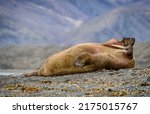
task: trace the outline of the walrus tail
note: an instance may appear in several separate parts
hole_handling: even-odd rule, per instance
[[[38,71],[35,71],[31,72],[24,74],[24,76],[29,77],[34,76],[38,76]]]

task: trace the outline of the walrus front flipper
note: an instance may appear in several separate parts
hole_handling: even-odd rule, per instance
[[[123,47],[124,45],[125,47],[130,45],[133,46],[135,42],[135,38],[126,38],[124,37],[121,42],[123,43]]]
[[[34,76],[38,76],[38,71],[35,71],[31,72],[24,74],[24,76],[29,77]]]
[[[91,54],[87,52],[82,52],[84,53],[79,54],[75,60],[75,66],[82,67],[86,65],[89,65],[91,62],[91,58],[92,60],[91,55]]]

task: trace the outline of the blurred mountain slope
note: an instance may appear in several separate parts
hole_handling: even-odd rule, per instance
[[[114,9],[102,16],[98,16],[87,22],[83,24],[78,28],[72,31],[66,36],[65,37],[66,41],[64,43],[65,45],[67,41],[67,43],[70,44],[85,42],[103,42],[111,38],[116,37],[114,38],[131,37],[135,37],[137,41],[149,41],[150,29],[150,8],[148,5],[150,4],[148,4],[140,2],[139,3],[135,3],[126,7],[122,6]]]
[[[43,0],[0,0],[0,46],[29,44],[34,45],[51,44],[60,45],[70,45],[75,44],[81,42],[99,42],[104,41],[112,37],[116,37],[119,38],[125,36],[129,36],[136,37],[138,41],[147,41],[149,40],[148,36],[150,35],[150,10],[149,6],[150,4],[149,0],[105,0]]]

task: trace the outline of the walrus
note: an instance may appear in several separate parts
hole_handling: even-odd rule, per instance
[[[104,43],[84,43],[73,46],[65,50],[55,54],[48,57],[44,63],[38,70],[31,72],[25,74],[25,76],[54,76],[71,74],[89,72],[96,71],[102,69],[111,69],[116,70],[121,69],[130,68],[134,67],[135,63],[135,60],[133,54],[133,46],[135,42],[135,38],[124,38],[120,41],[113,38],[108,41]]]

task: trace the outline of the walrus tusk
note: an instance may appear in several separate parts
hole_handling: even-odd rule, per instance
[[[126,49],[126,47],[119,45],[111,44],[112,47],[115,47],[121,49]]]
[[[116,50],[118,51],[114,51],[118,53],[121,52],[127,53],[127,51],[125,50]]]

